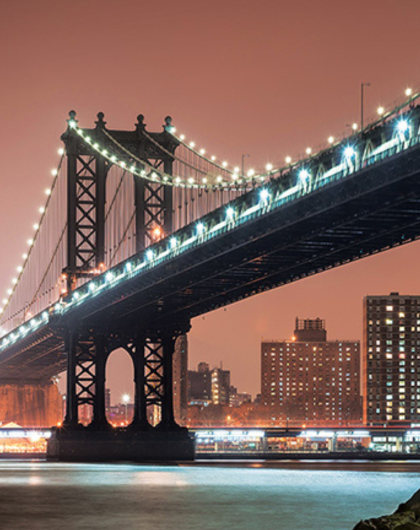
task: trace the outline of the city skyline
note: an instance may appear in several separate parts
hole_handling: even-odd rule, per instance
[[[44,203],[44,191],[51,183],[50,171],[58,162],[59,135],[64,131],[68,110],[74,108],[82,126],[90,126],[101,109],[110,127],[130,127],[138,112],[143,112],[150,130],[159,130],[167,114],[171,114],[178,129],[206,149],[240,166],[242,154],[247,167],[262,167],[267,162],[282,163],[287,155],[297,158],[309,145],[315,150],[331,135],[338,136],[350,124],[360,121],[360,84],[370,82],[365,92],[365,123],[379,105],[387,106],[408,88],[420,85],[414,66],[420,57],[415,44],[415,20],[420,8],[414,1],[395,8],[393,2],[356,2],[352,9],[342,9],[336,2],[324,1],[322,11],[309,2],[303,3],[307,17],[301,19],[298,5],[281,6],[274,2],[257,3],[215,2],[212,7],[195,5],[186,18],[168,2],[164,17],[157,17],[163,7],[149,6],[140,13],[132,1],[126,2],[127,14],[121,14],[120,9],[94,1],[84,6],[84,16],[76,19],[70,6],[56,11],[54,2],[43,0],[36,7],[28,1],[23,12],[11,3],[4,6],[5,15],[0,23],[4,43],[0,58],[9,75],[2,78],[3,98],[0,105],[2,119],[1,140],[3,148],[2,193],[0,200],[0,224],[9,228],[0,233],[0,244],[9,250],[0,263],[1,294],[7,291],[38,217],[38,207]],[[416,263],[420,250],[418,242],[296,283],[193,320],[190,334],[191,366],[204,357],[215,365],[221,361],[233,372],[238,389],[257,394],[259,382],[258,350],[261,338],[286,337],[295,315],[328,319],[331,338],[361,339],[361,300],[367,295],[396,291],[416,295]],[[131,384],[131,373],[119,367],[128,363],[111,359],[114,383],[124,392]],[[138,62],[138,17],[148,18],[148,25],[142,28],[142,38],[159,44]],[[91,28],[101,32],[104,27],[112,27],[114,39],[100,38],[100,47],[88,45]],[[355,26],[364,39],[342,37],[343,17],[349,27]],[[69,25],[76,28],[81,38],[60,42]],[[156,60],[160,64],[149,81],[143,74]],[[345,300],[341,314],[335,310],[338,298]],[[404,60],[395,42],[404,43]],[[35,16],[39,6],[47,13],[45,17]],[[19,20],[16,26],[6,24],[9,17]],[[193,63],[194,68],[183,68],[181,61]],[[394,36],[387,42],[382,37],[384,32]],[[129,75],[129,83],[119,83]]]

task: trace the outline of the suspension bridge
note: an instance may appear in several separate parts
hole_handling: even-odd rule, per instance
[[[141,114],[133,131],[110,130],[100,112],[93,128],[80,128],[75,111],[70,113],[60,161],[40,219],[26,254],[0,311],[0,385],[44,385],[60,372],[67,371],[66,413],[63,427],[54,431],[49,443],[49,457],[71,460],[120,459],[192,459],[194,445],[187,431],[176,424],[173,413],[172,358],[176,338],[190,329],[192,318],[254,295],[343,264],[413,241],[420,236],[420,108],[417,104],[420,93],[409,93],[389,111],[381,110],[380,115],[361,130],[355,129],[338,141],[331,137],[327,146],[294,162],[289,158],[280,168],[269,165],[261,172],[245,171],[214,158],[179,135],[168,116],[161,132],[149,132]],[[127,430],[110,430],[105,415],[105,365],[110,354],[117,348],[124,348],[132,358],[135,380],[135,410],[132,424]],[[93,421],[86,429],[79,424],[79,408],[83,405],[93,407]],[[147,408],[152,405],[160,409],[160,422],[152,427],[147,420]]]

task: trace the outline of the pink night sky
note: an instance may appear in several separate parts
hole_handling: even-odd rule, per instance
[[[420,48],[418,38],[419,0],[296,0],[292,2],[265,0],[189,0],[149,2],[141,0],[73,0],[67,3],[54,0],[0,0],[0,153],[0,299],[7,291],[38,217],[38,208],[45,203],[44,189],[51,184],[51,169],[57,166],[60,134],[65,130],[68,110],[76,109],[80,126],[91,127],[98,111],[104,111],[109,128],[133,129],[137,114],[144,113],[150,131],[161,130],[165,115],[171,115],[178,131],[219,157],[239,166],[242,154],[251,154],[246,167],[261,168],[265,163],[282,164],[286,155],[296,158],[310,145],[314,150],[331,135],[340,135],[352,122],[360,122],[360,83],[370,82],[365,94],[365,117],[372,116],[379,104],[387,108],[411,86],[414,90],[420,87]],[[415,243],[278,289],[196,319],[189,335],[191,368],[202,360],[232,370],[232,383],[242,391],[260,392],[260,338],[280,339],[292,336],[295,317],[326,319],[330,339],[362,339],[362,298],[368,294],[386,294],[393,290],[406,294],[420,294],[419,281],[420,243]],[[118,401],[118,394],[131,389],[128,358],[115,354],[110,361],[108,381]]]

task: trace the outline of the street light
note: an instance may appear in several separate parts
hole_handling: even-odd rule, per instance
[[[126,419],[126,425],[128,422],[128,404],[130,400],[130,398],[129,394],[125,393],[122,397],[123,403],[125,404],[125,408],[126,414],[125,413]]]
[[[370,83],[361,83],[361,132],[363,132],[364,114],[364,87],[370,87]]]
[[[242,154],[242,163],[241,167],[242,171],[242,177],[246,176],[245,175],[245,158],[249,157],[251,155],[247,154]]]

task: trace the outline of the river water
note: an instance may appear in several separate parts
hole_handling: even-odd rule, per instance
[[[107,465],[68,464],[39,462],[0,461],[0,529],[5,530],[85,530],[170,530],[258,530],[351,530],[360,519],[382,515],[394,511],[399,503],[408,499],[420,486],[420,464],[413,463],[389,465],[374,464],[292,463],[210,464],[185,466]]]

